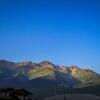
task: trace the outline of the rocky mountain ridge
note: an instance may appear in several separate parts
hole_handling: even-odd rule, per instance
[[[17,63],[4,60],[0,60],[0,81],[1,79],[0,84],[2,86],[8,86],[10,84],[15,87],[25,87],[27,86],[28,88],[37,87],[42,87],[44,88],[46,86],[60,86],[62,84],[66,86],[73,86],[71,87],[79,86],[77,87],[91,85],[100,84],[100,75],[95,72],[91,71],[93,70],[81,69],[80,67],[73,65],[75,66],[62,66],[56,65],[48,61],[43,61],[39,63],[34,63],[29,61],[25,62],[17,62]],[[41,85],[40,86],[37,82],[41,83]],[[24,86],[23,84],[24,81]]]

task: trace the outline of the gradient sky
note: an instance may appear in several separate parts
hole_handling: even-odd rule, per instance
[[[77,65],[82,67],[83,68],[89,68],[94,70],[100,73],[100,0],[0,0],[0,59],[4,59],[14,61],[29,61],[38,62],[42,60],[49,60],[54,63],[62,65]]]

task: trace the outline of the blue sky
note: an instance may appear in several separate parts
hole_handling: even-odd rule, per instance
[[[94,70],[100,73],[100,60],[99,62],[100,56],[100,1],[98,0],[0,0],[0,59],[4,59],[14,61],[29,61],[38,62],[42,60],[49,60],[53,62],[54,63],[62,65],[77,65],[82,67],[83,68],[89,68]]]

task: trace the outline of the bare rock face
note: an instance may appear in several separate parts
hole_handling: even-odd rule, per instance
[[[69,68],[70,67],[65,66],[61,66],[61,67],[60,71],[65,72],[71,72]]]
[[[32,66],[33,63],[31,62],[19,62],[15,64],[19,67]]]
[[[43,61],[39,63],[41,67],[53,69],[55,66],[55,65],[48,61]]]
[[[61,66],[61,67],[60,71],[65,72],[70,72],[71,73],[76,72],[81,69],[77,66],[73,66],[69,67],[65,66]]]
[[[81,69],[79,67],[74,65],[74,66],[69,67],[69,68],[71,72],[75,72]]]

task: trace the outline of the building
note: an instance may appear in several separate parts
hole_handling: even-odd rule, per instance
[[[0,89],[0,97],[8,97],[13,95],[14,91],[14,89],[12,88],[4,88]]]
[[[21,100],[33,100],[33,98],[32,93],[29,92],[24,89],[18,89],[20,90],[15,90],[15,91],[14,95],[20,99]]]
[[[11,88],[6,88],[4,89],[0,89],[0,100],[34,100],[33,97],[32,93],[31,93],[24,89],[16,89],[18,90]]]

